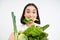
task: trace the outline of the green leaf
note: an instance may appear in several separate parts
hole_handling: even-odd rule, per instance
[[[49,24],[47,24],[41,28],[44,30],[46,30],[49,26]]]

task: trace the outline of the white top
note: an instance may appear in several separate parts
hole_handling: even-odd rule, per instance
[[[28,28],[27,25],[21,25],[17,27],[18,31],[23,31],[27,29]],[[34,23],[37,27],[37,25],[40,26],[39,24],[35,23]]]

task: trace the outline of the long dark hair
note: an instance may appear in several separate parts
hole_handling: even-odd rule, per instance
[[[27,4],[24,8],[23,13],[20,20],[22,24],[26,24],[23,20],[25,19],[24,15],[25,11],[28,6],[34,6],[36,8],[37,14],[37,18],[35,18],[39,20],[39,21],[34,21],[35,23],[40,24],[40,18],[39,16],[38,9],[35,4],[31,3]]]

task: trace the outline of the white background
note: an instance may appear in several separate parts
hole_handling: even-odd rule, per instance
[[[12,31],[13,33],[13,27],[12,20],[11,13],[13,10],[16,17],[16,22],[18,23],[16,23],[18,27],[20,24],[20,18],[21,16],[25,5],[29,3],[33,3],[36,4],[36,5],[38,8],[41,21],[41,26],[46,25],[44,24],[48,24],[51,26],[45,31],[49,34],[48,39],[51,40],[60,40],[60,30],[59,32],[60,28],[60,0],[0,0],[0,40],[8,40],[8,38],[11,33]]]

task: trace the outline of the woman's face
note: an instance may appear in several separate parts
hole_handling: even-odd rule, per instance
[[[25,15],[24,13],[25,18],[29,18],[36,19],[37,15],[37,11],[35,7],[33,6],[28,6],[25,11]]]

